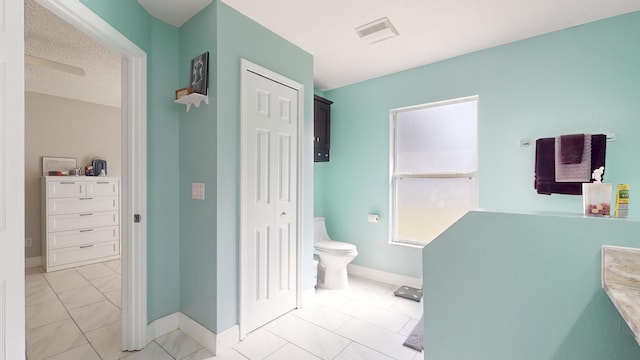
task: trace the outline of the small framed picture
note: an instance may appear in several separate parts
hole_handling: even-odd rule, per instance
[[[193,90],[193,92],[198,93],[203,95],[207,95],[208,87],[208,74],[209,52],[206,52],[196,57],[191,61],[190,78],[190,86]]]
[[[43,172],[43,176],[48,176],[50,171],[55,172],[60,172],[63,174],[68,174],[69,170],[77,168],[77,158],[48,157],[44,157],[43,155],[42,160]]]

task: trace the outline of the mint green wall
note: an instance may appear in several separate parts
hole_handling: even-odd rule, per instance
[[[631,184],[631,189],[640,188],[640,171],[633,163],[632,154],[640,154],[640,143],[634,138],[640,131],[640,66],[640,12],[629,14],[529,39],[325,92],[332,101],[331,160],[324,170],[323,192],[324,196],[324,211],[329,232],[334,238],[355,243],[360,254],[353,263],[388,271],[415,276],[421,273],[419,250],[388,245],[389,235],[389,110],[401,107],[479,94],[479,123],[480,207],[492,209],[519,210],[581,211],[581,196],[537,195],[533,188],[535,146],[519,147],[519,139],[532,139],[571,133],[616,133],[619,140],[608,144],[606,182]],[[366,223],[367,212],[379,212],[382,220],[377,224]],[[632,199],[630,213],[640,217],[640,205]]]
[[[321,162],[319,163],[314,163],[313,169],[314,173],[314,194],[313,192],[314,200],[314,217],[324,217],[324,200],[325,196],[323,182],[324,184],[324,175],[326,164]]]
[[[238,324],[238,255],[239,197],[240,58],[245,58],[302,84],[305,88],[303,138],[299,141],[304,148],[303,185],[301,190],[303,222],[303,289],[312,289],[313,148],[310,140],[313,135],[313,60],[311,55],[262,27],[219,1],[212,3],[178,30],[151,17],[135,2],[122,0],[114,1],[82,0],[86,5],[148,53],[148,195],[149,199],[148,246],[149,322],[177,311],[181,311],[208,329],[218,333]],[[174,90],[188,85],[190,60],[205,51],[210,51],[209,76],[209,105],[202,105],[186,114],[184,105],[173,104]],[[206,183],[205,201],[191,200],[191,186],[194,182]]]
[[[565,360],[636,359],[640,358],[640,347],[626,324],[601,288],[600,281],[600,249],[602,245],[639,247],[640,221],[584,217],[572,214],[514,214],[490,212],[470,212],[434,241],[423,249],[424,303],[425,333],[424,340],[424,359],[531,360]]]
[[[148,234],[148,279],[148,321],[150,322],[179,310],[179,286],[178,231],[179,218],[177,210],[179,205],[177,192],[178,184],[178,113],[179,107],[173,103],[174,90],[178,87],[178,29],[152,18],[136,1],[121,0],[113,1],[83,0],[81,2],[101,17],[147,53],[148,79],[147,106],[147,154],[148,160],[147,203],[148,219],[146,223]]]
[[[180,64],[178,70],[181,87],[189,86],[191,59],[209,50],[209,105],[201,104],[199,108],[192,107],[189,113],[182,105],[179,122],[180,142],[180,156],[179,160],[180,178],[179,195],[180,199],[180,295],[182,312],[210,330],[216,330],[217,318],[217,236],[217,179],[218,170],[217,151],[218,136],[217,131],[217,67],[217,7],[212,3],[180,28]],[[191,183],[205,183],[205,201],[191,199]]]
[[[302,172],[302,188],[299,193],[303,200],[302,208],[303,264],[303,289],[312,289],[312,228],[313,206],[313,168],[312,151],[313,121],[313,59],[311,55],[264,28],[223,3],[217,1],[218,17],[218,83],[217,114],[218,118],[217,131],[217,150],[218,172],[217,176],[218,206],[217,248],[218,294],[225,294],[218,297],[218,321],[217,330],[222,331],[236,324],[238,320],[238,280],[239,192],[240,181],[239,175],[240,155],[240,59],[244,58],[288,78],[304,85],[304,121],[303,138],[298,141],[304,148],[304,162]]]

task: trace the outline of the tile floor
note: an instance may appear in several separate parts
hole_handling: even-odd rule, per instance
[[[26,301],[27,353],[29,360],[200,360],[207,359],[230,360],[304,360],[308,359],[363,360],[393,359],[404,360],[423,360],[422,354],[401,345],[421,317],[422,304],[393,296],[396,286],[350,276],[350,288],[346,290],[316,290],[316,303],[291,312],[251,333],[241,342],[215,357],[195,341],[178,330],[157,339],[140,352],[120,352],[120,260],[43,274],[41,268],[26,269]]]

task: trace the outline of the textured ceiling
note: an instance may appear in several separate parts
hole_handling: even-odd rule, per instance
[[[86,71],[86,76],[82,77],[46,67],[29,64],[25,64],[25,90],[40,93],[90,102],[109,106],[120,107],[121,101],[121,57],[102,46],[38,4],[33,0],[25,0],[25,54],[36,56],[50,60],[82,68]]]

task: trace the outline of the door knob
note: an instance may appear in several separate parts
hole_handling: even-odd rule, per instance
[[[285,212],[284,210],[282,213],[281,211],[281,216],[286,216],[287,214],[286,210]]]

